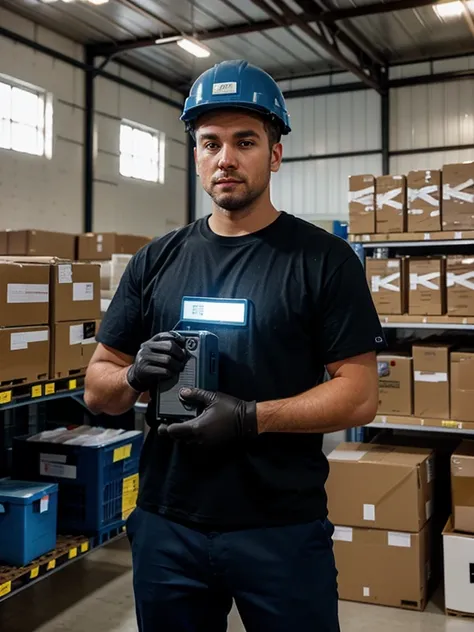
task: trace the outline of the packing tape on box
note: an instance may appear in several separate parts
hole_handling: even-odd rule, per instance
[[[449,200],[453,199],[472,204],[474,203],[474,194],[468,193],[463,190],[474,186],[474,179],[470,178],[470,179],[458,185],[454,186],[447,184],[443,185],[443,200]]]
[[[419,286],[434,290],[440,290],[439,284],[433,283],[432,280],[440,278],[440,272],[432,272],[430,273],[422,274],[414,273],[410,273],[410,290],[417,290]]]
[[[430,185],[418,189],[412,188],[408,188],[407,193],[409,203],[413,202],[416,200],[422,200],[428,204],[435,207],[439,206],[439,201],[432,197],[432,193],[436,193],[440,188],[436,185]]]
[[[348,199],[349,203],[355,202],[360,204],[365,207],[365,211],[374,211],[374,187],[373,185],[357,191],[349,191],[348,195]]]
[[[399,202],[394,199],[395,198],[402,194],[402,187],[398,187],[388,191],[384,193],[377,193],[376,197],[377,201],[377,208],[379,209],[384,206],[389,206],[397,210],[402,210],[403,206],[402,202]]]
[[[474,282],[469,280],[474,278],[474,271],[459,274],[452,272],[447,272],[447,287],[452,287],[456,285],[464,287],[470,290],[474,290]]]
[[[448,374],[444,372],[432,372],[414,371],[414,380],[418,382],[430,382],[434,383],[447,382],[448,380]]]
[[[399,272],[383,277],[379,275],[373,275],[371,278],[371,288],[372,292],[378,292],[381,290],[386,290],[395,292],[400,293],[400,287],[392,284],[394,283],[392,282],[400,279],[400,273]]]

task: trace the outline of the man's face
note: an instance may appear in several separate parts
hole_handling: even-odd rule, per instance
[[[282,147],[279,142],[270,149],[268,136],[263,121],[260,117],[238,111],[212,112],[201,117],[196,127],[196,140],[195,159],[197,171],[204,189],[211,197],[217,206],[228,211],[237,211],[246,209],[267,190],[272,172],[279,171],[282,155]]]

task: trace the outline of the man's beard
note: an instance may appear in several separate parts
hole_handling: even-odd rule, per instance
[[[219,193],[211,192],[210,195],[216,205],[225,210],[230,211],[239,211],[248,207],[263,194],[263,190],[257,190],[255,191],[246,191],[245,193],[238,195],[230,193]]]

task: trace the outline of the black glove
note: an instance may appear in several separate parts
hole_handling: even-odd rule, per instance
[[[194,388],[187,388],[180,391],[180,399],[187,404],[205,405],[204,411],[196,418],[188,421],[169,424],[161,424],[158,429],[159,435],[167,435],[174,439],[182,440],[186,442],[209,446],[225,443],[242,438],[251,438],[258,435],[258,430],[256,410],[256,401],[249,402],[218,392],[212,392]]]
[[[188,358],[187,353],[184,348],[185,340],[179,333],[173,331],[160,333],[141,345],[134,362],[130,367],[127,373],[127,381],[132,388],[139,392],[144,392],[156,386],[159,381],[174,377],[182,371]]]

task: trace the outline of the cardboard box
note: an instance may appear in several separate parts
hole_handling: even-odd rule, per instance
[[[449,256],[447,259],[447,313],[451,316],[474,316],[474,257],[464,256],[461,255],[457,256]]]
[[[366,174],[364,175],[349,176],[349,233],[356,234],[375,233],[375,178],[371,175]]]
[[[413,361],[411,357],[406,356],[399,354],[381,354],[377,356],[379,380],[379,397],[378,414],[387,414],[411,415],[413,411]]]
[[[0,327],[23,326],[47,324],[49,320],[49,268],[43,265],[36,265],[29,263],[18,263],[0,260]]]
[[[401,258],[391,259],[380,259],[366,258],[366,274],[368,283],[377,312],[382,315],[394,314],[394,315],[406,313],[406,269],[405,260]]]
[[[474,615],[474,536],[454,532],[452,519],[450,519],[443,532],[444,558],[444,581],[445,603],[447,612]]]
[[[446,313],[446,262],[445,258],[427,257],[422,258],[409,258],[408,263],[410,287],[409,285],[408,313],[412,315],[442,315]]]
[[[406,231],[406,209],[407,193],[406,176],[381,176],[376,178],[376,233],[400,233]]]
[[[34,382],[47,379],[49,374],[49,354],[50,346],[48,326],[29,327],[0,328],[0,356],[2,360],[0,364],[0,383],[3,387],[8,384],[18,384]]]
[[[60,322],[94,320],[100,318],[100,266],[96,264],[80,263],[67,263],[58,261],[51,265],[52,322],[56,323]]]
[[[23,230],[19,231],[8,231],[8,255],[33,256],[47,256],[73,260],[75,257],[75,235],[67,233],[37,230]]]
[[[0,255],[7,255],[8,253],[8,248],[7,231],[0,231]]]
[[[474,422],[474,351],[460,351],[451,353],[451,363],[450,367],[451,373],[450,377],[451,413],[451,418],[455,420]]]
[[[123,235],[115,233],[85,233],[77,237],[77,259],[81,261],[110,260],[113,254],[134,254],[142,247],[151,241],[149,237],[132,235]]]
[[[93,321],[56,323],[52,328],[52,337],[50,379],[56,379],[84,374],[97,345],[95,337],[100,325],[100,320],[91,320]]]
[[[326,486],[328,501],[329,517],[333,524],[356,527],[366,527],[399,531],[418,532],[431,517],[432,511],[434,453],[428,449],[356,443],[342,443],[328,456],[330,472]]]
[[[438,419],[450,419],[449,355],[449,345],[427,344],[414,345],[412,349],[413,357],[414,381],[414,416]]]
[[[467,163],[443,165],[443,213],[442,218],[443,230],[450,231],[469,230],[474,228],[474,162]]]
[[[441,171],[434,170],[410,171],[407,176],[407,228],[408,232],[435,232],[442,230],[441,221],[441,201],[442,197],[441,188]]]
[[[470,441],[464,440],[453,453],[451,457],[451,475],[452,505],[454,528],[457,531],[474,533],[474,441]],[[474,557],[472,561],[474,564]]]
[[[338,572],[338,590],[340,599],[382,605],[421,610],[425,608],[428,598],[428,591],[430,575],[430,522],[418,533],[406,533],[393,531],[335,526],[333,538],[335,559]]]

